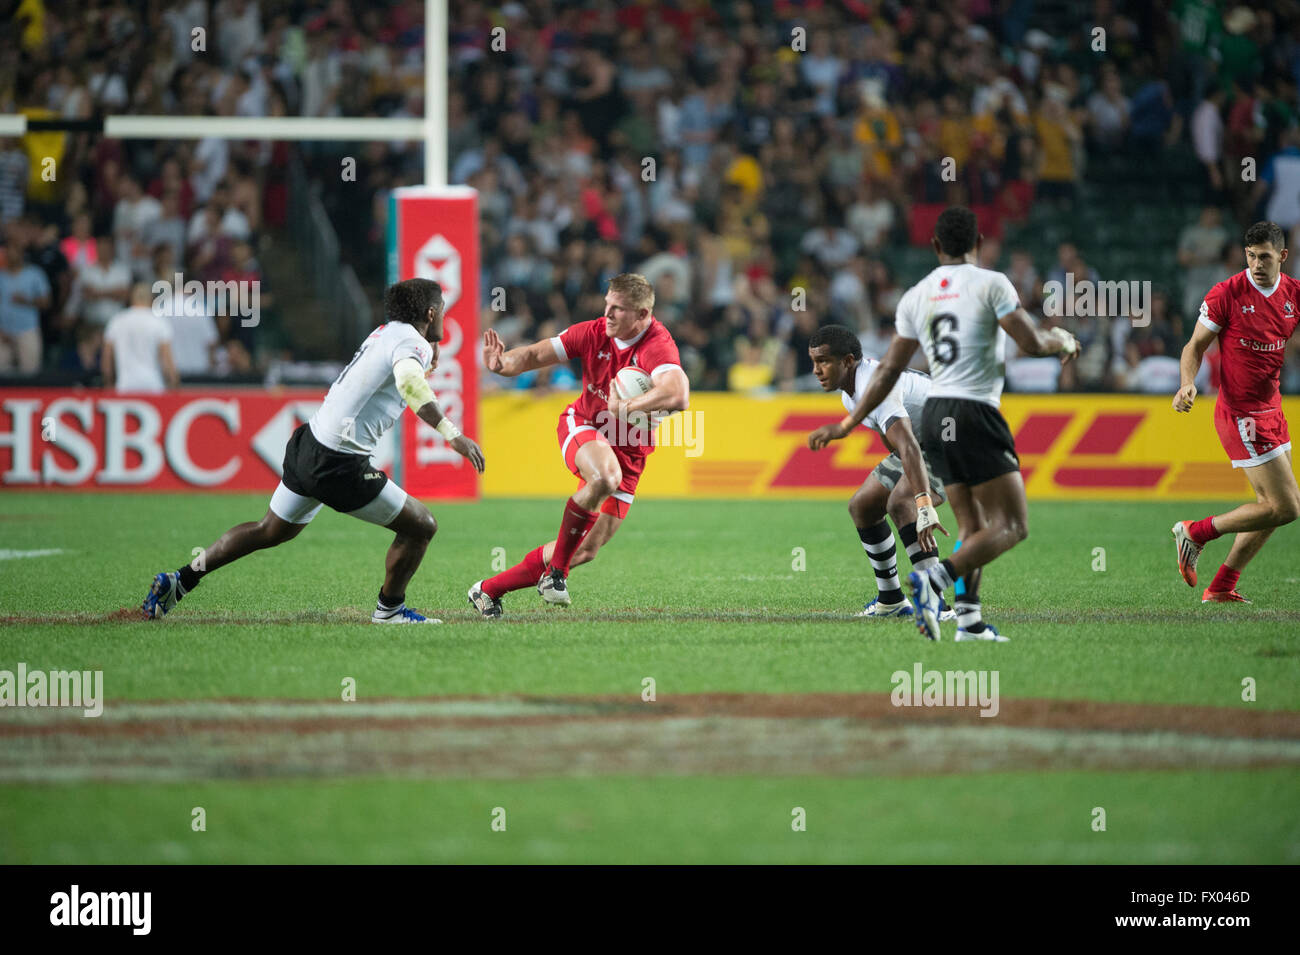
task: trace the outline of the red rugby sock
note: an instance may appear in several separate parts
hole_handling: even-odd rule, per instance
[[[1214,593],[1234,591],[1240,578],[1240,571],[1231,568],[1224,564],[1218,570],[1208,589]]]
[[[586,510],[570,498],[566,503],[563,519],[549,565],[567,575],[573,554],[599,517],[597,512]]]
[[[540,546],[527,554],[520,563],[484,581],[481,588],[489,597],[498,598],[508,592],[536,585],[545,571],[545,563],[543,557],[544,546]]]
[[[1199,520],[1187,523],[1186,528],[1189,535],[1195,543],[1202,545],[1223,535],[1213,526],[1213,515]]]

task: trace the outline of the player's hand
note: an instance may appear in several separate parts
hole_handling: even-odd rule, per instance
[[[1194,384],[1189,384],[1180,388],[1173,398],[1172,406],[1175,411],[1181,413],[1185,413],[1190,411],[1198,392]]]
[[[450,442],[451,447],[471,462],[477,472],[481,474],[485,471],[485,459],[481,448],[471,439],[462,433]]]
[[[832,441],[841,440],[845,435],[839,422],[820,427],[808,435],[808,445],[810,449],[817,451],[827,446]]]
[[[1063,366],[1078,357],[1080,346],[1074,335],[1064,328],[1058,326],[1050,330],[1049,334],[1061,346],[1057,354]]]
[[[483,355],[485,367],[490,371],[496,374],[504,374],[504,344],[496,331],[492,329],[488,329],[485,334]]]
[[[929,494],[918,494],[915,499],[917,514],[916,526],[918,543],[924,551],[937,550],[937,545],[932,531],[936,528],[946,536],[951,536],[941,523],[938,514],[931,501]]]

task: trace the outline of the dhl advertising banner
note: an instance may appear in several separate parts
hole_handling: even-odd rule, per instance
[[[272,491],[279,477],[285,446],[294,429],[318,408],[325,389],[237,389],[185,390],[163,395],[120,395],[102,390],[0,389],[0,489]],[[1201,398],[1191,414],[1176,415],[1165,398],[1117,396],[1006,396],[1002,408],[1015,436],[1030,497],[1041,499],[1248,499],[1252,496],[1243,472],[1228,465],[1213,430],[1213,398]],[[690,412],[669,417],[660,427],[660,447],[651,455],[637,491],[637,497],[844,499],[887,453],[879,438],[864,429],[818,453],[806,448],[808,432],[843,417],[835,396],[799,395],[764,400],[728,394],[694,393]],[[553,497],[571,494],[577,481],[564,467],[556,440],[556,421],[573,394],[505,393],[483,398],[480,429],[467,432],[481,442],[488,460],[482,491],[489,497]],[[398,442],[390,431],[372,457],[376,466],[395,473]],[[1282,402],[1289,420],[1300,420],[1300,398]],[[440,472],[407,468],[423,482],[436,481]],[[404,486],[426,500],[448,496],[415,489],[404,479]],[[404,412],[408,435],[415,417]]]
[[[437,368],[428,376],[443,412],[471,437],[479,434],[477,342],[478,338],[479,254],[477,191],[468,187],[410,187],[395,189],[390,197],[388,231],[388,279],[390,283],[416,277],[437,281],[442,287],[446,308],[444,331]],[[479,497],[479,478],[469,462],[447,445],[441,434],[416,417],[404,414],[399,423],[402,454],[399,480],[409,492],[426,499],[471,499]]]
[[[1243,471],[1231,467],[1220,446],[1213,425],[1214,396],[1199,398],[1191,414],[1175,414],[1169,398],[1109,395],[1007,395],[1001,409],[1014,433],[1029,496],[1036,499],[1253,499]],[[637,490],[637,498],[846,498],[888,452],[876,434],[863,429],[817,453],[807,449],[806,436],[816,428],[844,417],[837,395],[794,395],[764,399],[728,394],[695,392],[688,412],[671,417],[660,426],[660,446],[651,454]],[[577,481],[563,465],[556,441],[556,420],[573,394],[545,396],[496,394],[484,398],[482,443],[488,464],[483,480],[485,496],[494,497],[560,496],[572,493]],[[1289,421],[1300,421],[1300,399],[1288,398],[1283,403]]]

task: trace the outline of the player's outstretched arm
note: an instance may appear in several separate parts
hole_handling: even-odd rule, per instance
[[[1194,382],[1200,368],[1204,354],[1218,334],[1198,321],[1194,326],[1192,335],[1182,351],[1180,358],[1180,387],[1173,399],[1173,408],[1176,412],[1185,413],[1190,411],[1197,395],[1197,390]]]
[[[929,477],[920,446],[912,430],[910,419],[906,417],[897,417],[886,428],[885,437],[901,460],[905,477],[914,494],[918,516],[916,524],[919,544],[927,551],[935,548],[933,533],[935,527],[946,536],[950,536],[940,522],[929,493]]]
[[[1078,342],[1072,334],[1063,328],[1056,328],[1046,331],[1039,329],[1024,308],[1018,308],[999,319],[999,324],[1017,344],[1023,353],[1031,357],[1041,357],[1060,356],[1062,365],[1078,356]]]
[[[407,404],[418,416],[441,434],[452,448],[472,463],[477,473],[483,473],[485,469],[484,455],[476,442],[464,435],[454,423],[442,413],[435,396],[428,384],[423,367],[413,357],[403,357],[394,363],[393,370],[399,392]]]
[[[880,361],[854,411],[839,422],[819,428],[809,435],[808,443],[811,450],[819,450],[833,440],[841,440],[853,431],[890,393],[915,352],[918,341],[895,334],[890,347]]]
[[[488,329],[484,337],[483,354],[485,367],[491,372],[508,377],[513,377],[525,372],[538,369],[559,363],[561,359],[551,341],[547,339],[526,346],[522,346],[506,351],[503,342],[495,330]]]

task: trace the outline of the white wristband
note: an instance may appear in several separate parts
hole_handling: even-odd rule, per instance
[[[436,430],[449,442],[463,434],[452,420],[444,416],[436,426]]]

